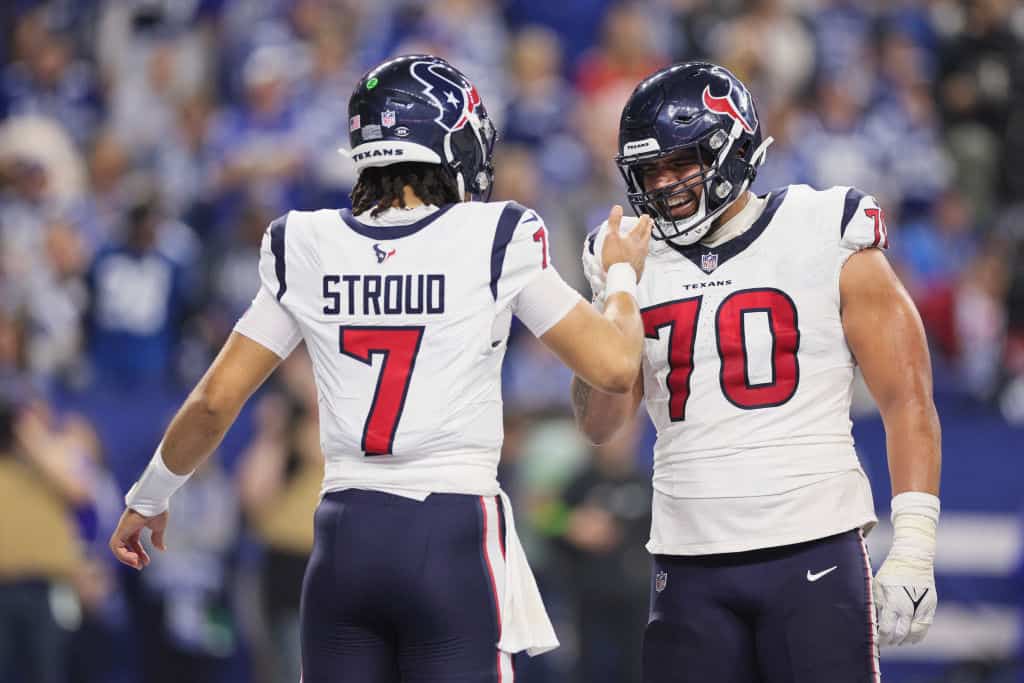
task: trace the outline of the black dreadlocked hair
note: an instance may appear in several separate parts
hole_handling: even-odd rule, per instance
[[[350,195],[352,202],[352,213],[357,215],[370,210],[373,217],[394,206],[405,208],[403,187],[409,184],[416,196],[426,204],[441,205],[455,203],[461,201],[455,179],[440,165],[415,162],[404,162],[381,167],[366,167],[359,175],[357,182]]]

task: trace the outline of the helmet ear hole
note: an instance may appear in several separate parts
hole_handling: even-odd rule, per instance
[[[452,159],[451,165],[463,178],[469,192],[475,195],[485,195],[489,186],[488,167],[482,142],[477,133],[471,125],[466,126],[450,135],[450,144]]]

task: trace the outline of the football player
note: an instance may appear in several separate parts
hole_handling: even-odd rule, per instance
[[[610,395],[580,375],[573,379],[573,404],[579,426],[593,441],[602,442],[633,417],[642,398],[656,427],[652,529],[648,549],[654,556],[651,611],[644,641],[645,682],[878,682],[877,645],[913,643],[925,636],[936,607],[933,561],[939,506],[940,428],[933,402],[930,361],[919,314],[882,253],[889,244],[884,215],[874,198],[850,186],[821,190],[794,184],[757,197],[748,189],[769,146],[748,89],[727,69],[708,63],[687,63],[660,70],[639,84],[622,110],[618,161],[633,208],[656,219],[650,253],[638,291],[645,331],[644,360],[631,393]],[[854,366],[858,364],[884,419],[893,494],[891,509],[895,533],[890,553],[874,579],[862,537],[876,522],[870,488],[854,450],[849,412]],[[606,296],[600,247],[616,228],[604,224],[587,238],[582,259],[598,305]]]
[[[170,496],[215,448],[249,396],[302,340],[313,359],[325,471],[321,502],[315,517],[315,541],[301,593],[302,679],[307,683],[388,683],[400,681],[514,681],[511,654],[525,650],[534,655],[558,646],[495,476],[502,440],[500,373],[513,313],[586,382],[612,394],[629,391],[640,368],[643,331],[634,292],[647,252],[652,221],[645,217],[627,234],[610,236],[602,249],[608,270],[606,308],[600,313],[565,284],[551,264],[545,221],[535,212],[513,202],[489,203],[495,131],[476,90],[463,74],[442,59],[419,55],[388,60],[363,76],[349,100],[350,155],[359,173],[351,210],[291,211],[268,226],[259,262],[260,290],[212,365],[173,420],[148,467],[126,496],[126,509],[109,545],[119,560],[139,570],[151,562],[139,533],[149,527],[155,547],[163,549]],[[617,226],[623,209],[614,208],[608,222]]]

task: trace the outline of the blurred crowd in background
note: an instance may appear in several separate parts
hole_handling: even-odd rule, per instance
[[[515,199],[540,211],[549,226],[555,263],[565,278],[587,294],[578,259],[583,236],[626,197],[614,163],[620,109],[638,80],[672,61],[707,58],[730,67],[754,92],[765,132],[776,139],[753,189],[763,191],[791,183],[854,185],[877,196],[888,214],[890,257],[920,308],[933,345],[937,390],[969,414],[987,416],[1021,436],[1024,405],[1024,7],[1010,0],[657,0],[627,4],[608,0],[54,0],[10,0],[0,5],[0,641],[0,682],[271,682],[298,680],[298,596],[322,469],[312,377],[301,347],[250,403],[215,458],[175,497],[167,550],[140,574],[115,565],[105,546],[126,490],[148,461],[172,413],[213,357],[256,291],[258,247],[267,224],[288,210],[347,206],[355,172],[336,148],[347,145],[347,99],[361,72],[390,55],[425,51],[448,58],[475,82],[500,132],[495,199]],[[522,681],[637,681],[640,637],[646,620],[649,562],[643,547],[649,526],[651,429],[644,424],[597,450],[578,438],[569,417],[569,372],[528,334],[516,331],[505,365],[506,442],[500,479],[516,503],[519,525],[564,646],[553,654],[519,664]]]

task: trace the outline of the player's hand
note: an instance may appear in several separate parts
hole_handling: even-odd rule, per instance
[[[606,276],[601,257],[605,237],[607,233],[606,225],[602,224],[584,242],[582,257],[583,272],[591,288],[592,294],[592,302],[599,310],[603,310],[606,296]]]
[[[873,593],[878,625],[879,644],[883,646],[919,643],[925,636],[933,620],[937,605],[937,598],[933,570],[929,561],[923,566],[901,557],[896,553],[890,553],[875,577],[873,583]]]
[[[150,563],[150,557],[141,543],[141,535],[143,528],[151,529],[151,540],[154,546],[162,551],[166,550],[164,537],[169,515],[168,510],[153,517],[146,517],[130,509],[126,509],[120,519],[117,527],[110,538],[109,547],[118,561],[140,571]]]
[[[621,205],[614,205],[611,210],[608,219],[608,230],[602,246],[602,265],[605,273],[613,263],[623,262],[630,263],[637,275],[637,280],[641,277],[648,252],[648,248],[653,222],[647,214],[642,215],[633,227],[624,234],[621,230],[623,211]]]

